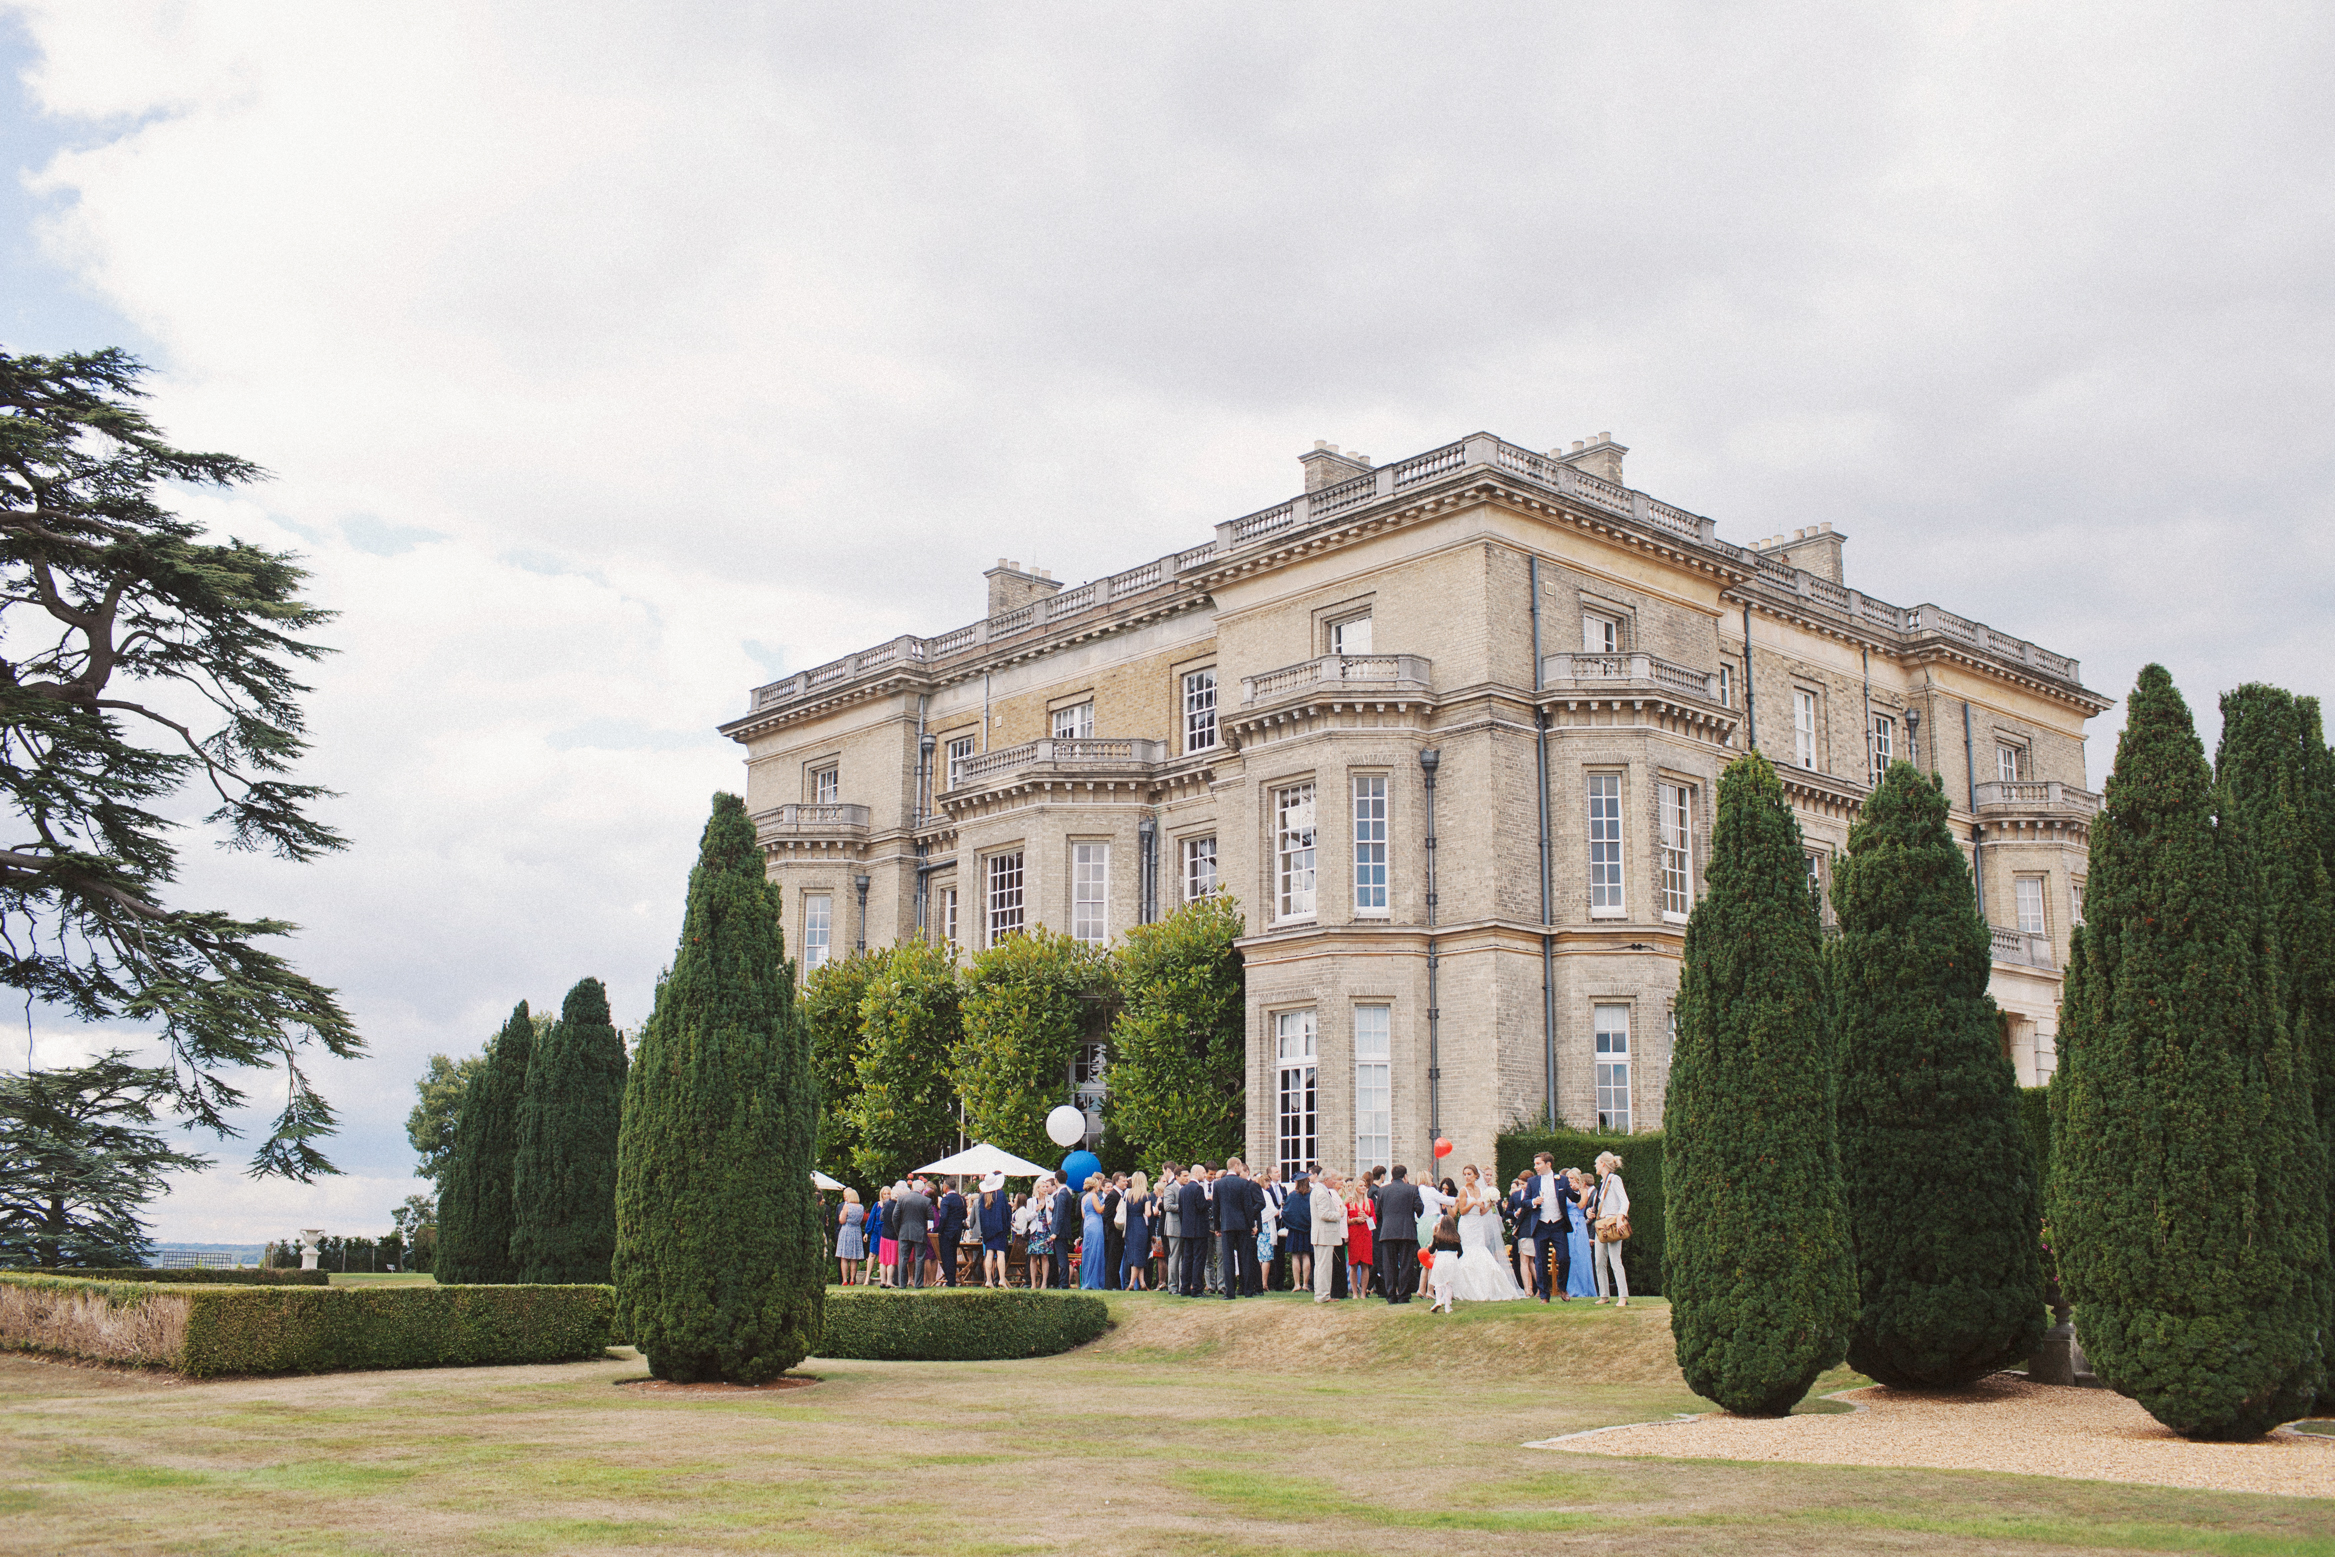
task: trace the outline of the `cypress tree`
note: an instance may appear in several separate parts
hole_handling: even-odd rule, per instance
[[[1837,1050],[1829,1019],[1821,933],[1799,830],[1771,765],[1756,751],[1730,765],[1721,780],[1705,896],[1689,918],[1678,1007],[1678,1036],[1666,1107],[1664,1179],[1668,1197],[1664,1278],[1678,1358],[1689,1387],[1737,1415],[1780,1415],[1789,1411],[1819,1375],[1842,1360],[1857,1307],[1836,1137]]]
[[[1999,1014],[1988,993],[1992,937],[1978,911],[1967,863],[1949,830],[1943,784],[1898,761],[1869,797],[1836,874],[1833,896],[1842,932],[1831,962],[1843,1066],[1839,1108],[1840,1153],[1861,1307],[1846,1353],[1852,1367],[1886,1385],[1933,1388],[1964,1386],[2030,1354],[2042,1335],[2045,1293],[2040,1254],[2040,1195],[2023,1130],[2016,1076],[2001,1047]]]
[[[784,955],[779,889],[767,880],[755,832],[739,796],[716,794],[690,882],[680,944],[639,1040],[624,1099],[617,1179],[616,1330],[647,1356],[653,1376],[676,1381],[768,1382],[798,1364],[817,1344],[823,1316],[825,1256],[811,1175],[818,1105],[805,1034],[794,1010],[793,966]]]
[[[2243,823],[2263,876],[2263,901],[2279,946],[2281,991],[2293,1049],[2312,1080],[2319,1133],[2335,1162],[2335,756],[2325,742],[2318,700],[2253,683],[2221,698],[2223,725],[2215,771],[2226,805]]]
[[[510,1252],[515,1217],[513,1185],[519,1114],[535,1040],[535,1024],[523,1000],[487,1049],[481,1068],[465,1092],[457,1118],[454,1143],[440,1187],[439,1242],[435,1273],[440,1284],[507,1283],[519,1280]]]
[[[612,1023],[604,987],[589,977],[568,992],[559,1019],[533,1050],[519,1115],[513,1178],[515,1224],[510,1255],[519,1281],[533,1283],[608,1283],[615,1238],[616,1157],[627,1062],[622,1041]]]
[[[2276,984],[2276,946],[2259,905],[2263,882],[2238,813],[2216,814],[2216,794],[2188,709],[2160,665],[2142,670],[2090,842],[2086,910],[2062,1003],[2049,1200],[2061,1275],[2094,1370],[2176,1432],[2198,1439],[2248,1439],[2301,1414],[2323,1382],[2328,1266],[2326,1154],[2313,1117],[2310,1079],[2292,1046]]]

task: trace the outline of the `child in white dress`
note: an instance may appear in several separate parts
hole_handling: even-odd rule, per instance
[[[1427,1270],[1428,1284],[1433,1301],[1430,1312],[1452,1312],[1463,1248],[1457,1218],[1447,1211],[1435,1224],[1430,1250],[1434,1262]]]

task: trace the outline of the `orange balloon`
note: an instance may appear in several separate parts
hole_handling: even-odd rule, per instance
[[[1453,1149],[1453,1143],[1447,1138],[1438,1138],[1433,1145],[1434,1155],[1439,1159],[1450,1154]]]

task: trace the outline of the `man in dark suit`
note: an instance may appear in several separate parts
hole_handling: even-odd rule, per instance
[[[1408,1304],[1414,1291],[1418,1277],[1419,1219],[1424,1210],[1424,1201],[1417,1188],[1408,1182],[1406,1167],[1396,1164],[1378,1196],[1379,1224],[1375,1245],[1388,1304]]]
[[[1550,1153],[1536,1153],[1533,1176],[1528,1180],[1527,1189],[1532,1194],[1538,1216],[1538,1237],[1533,1262],[1536,1277],[1542,1282],[1540,1294],[1544,1302],[1553,1294],[1566,1301],[1570,1259],[1568,1205],[1574,1198],[1569,1174],[1557,1172]]]
[[[1210,1201],[1198,1170],[1186,1170],[1177,1188],[1180,1236],[1177,1241],[1177,1289],[1184,1297],[1199,1297],[1204,1289],[1210,1231]]]
[[[937,1206],[937,1222],[934,1239],[938,1252],[942,1284],[953,1287],[957,1285],[958,1251],[967,1223],[967,1204],[959,1189],[957,1180],[944,1180],[944,1189]]]
[[[1058,1186],[1052,1198],[1055,1232],[1052,1257],[1054,1287],[1065,1288],[1071,1286],[1069,1251],[1078,1238],[1080,1225],[1078,1211],[1079,1192],[1065,1183]]]
[[[1216,1181],[1215,1206],[1226,1301],[1256,1292],[1255,1236],[1265,1199],[1256,1184],[1245,1176],[1245,1164],[1238,1158],[1228,1158],[1223,1175]]]
[[[905,1193],[895,1196],[889,1230],[896,1240],[898,1259],[898,1283],[903,1287],[921,1287],[923,1283],[923,1257],[931,1226],[932,1202],[912,1183]]]
[[[1508,1193],[1507,1208],[1513,1227],[1514,1244],[1527,1270],[1531,1295],[1545,1298],[1546,1287],[1542,1277],[1537,1245],[1539,1212],[1536,1198],[1532,1191],[1531,1182],[1529,1178]]]

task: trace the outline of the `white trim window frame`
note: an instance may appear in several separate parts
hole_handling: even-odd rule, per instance
[[[1997,748],[1998,781],[2006,783],[2023,781],[2031,770],[2027,748],[2012,742],[1998,741]]]
[[[1191,902],[1213,894],[1218,888],[1217,854],[1217,838],[1213,835],[1184,839],[1182,848],[1183,901]]]
[[[1365,656],[1373,653],[1374,634],[1372,613],[1366,611],[1331,623],[1328,629],[1329,651],[1332,656]]]
[[[1022,850],[1016,849],[987,856],[984,862],[984,944],[994,946],[1007,936],[1021,932],[1026,924],[1025,881],[1025,856]]]
[[[812,804],[834,804],[839,802],[839,767],[833,763],[812,771]]]
[[[826,893],[804,894],[803,969],[806,974],[828,963],[832,957],[833,895]]]
[[[1382,918],[1390,915],[1388,775],[1382,773],[1353,775],[1354,881],[1354,910],[1357,917]]]
[[[1896,721],[1895,716],[1876,712],[1872,717],[1871,742],[1871,783],[1877,787],[1894,757]]]
[[[2070,898],[2071,924],[2079,929],[2085,924],[2084,911],[2084,900],[2086,884],[2086,877],[2073,877],[2070,881]]]
[[[1318,1160],[1318,1022],[1314,1007],[1274,1013],[1275,1035],[1277,1122],[1277,1160],[1283,1180],[1290,1183],[1305,1170],[1305,1164]]]
[[[1689,918],[1695,901],[1693,820],[1697,792],[1694,786],[1663,781],[1657,787],[1660,830],[1660,877],[1662,918],[1669,923],[1683,923]]]
[[[1184,741],[1184,752],[1191,754],[1215,749],[1219,743],[1217,715],[1217,672],[1213,666],[1184,674],[1182,678]]]
[[[945,749],[945,766],[946,788],[953,790],[962,785],[964,767],[976,753],[976,737],[967,735],[949,739]]]
[[[953,954],[959,948],[959,890],[954,884],[939,889],[939,924],[942,942]]]
[[[1622,637],[1620,619],[1608,613],[1585,611],[1583,615],[1583,652],[1596,655],[1612,655],[1620,653]]]
[[[1108,888],[1110,847],[1106,841],[1074,842],[1071,847],[1072,900],[1071,933],[1074,940],[1087,945],[1102,946],[1108,943]]]
[[[2014,876],[2014,906],[2018,930],[2023,934],[2041,935],[2050,933],[2046,911],[2046,878],[2039,874],[2021,874]]]
[[[1090,699],[1053,709],[1050,722],[1050,733],[1054,739],[1084,739],[1093,737],[1095,732],[1094,702]]]
[[[1624,776],[1618,772],[1588,774],[1586,780],[1589,909],[1592,918],[1623,918],[1627,916],[1622,788]]]
[[[1805,769],[1814,770],[1818,767],[1817,710],[1817,694],[1810,689],[1795,687],[1793,691],[1793,730],[1795,763]]]
[[[1358,1176],[1373,1167],[1391,1166],[1391,1006],[1383,1004],[1361,1004],[1354,1007],[1354,1108],[1355,1130],[1354,1171]]]
[[[1595,1057],[1596,1115],[1599,1132],[1625,1134],[1631,1132],[1630,1007],[1627,1003],[1600,1003],[1593,1005],[1593,1037]]]
[[[1317,911],[1317,868],[1316,785],[1310,781],[1279,788],[1274,793],[1276,920],[1281,923],[1313,919]]]

